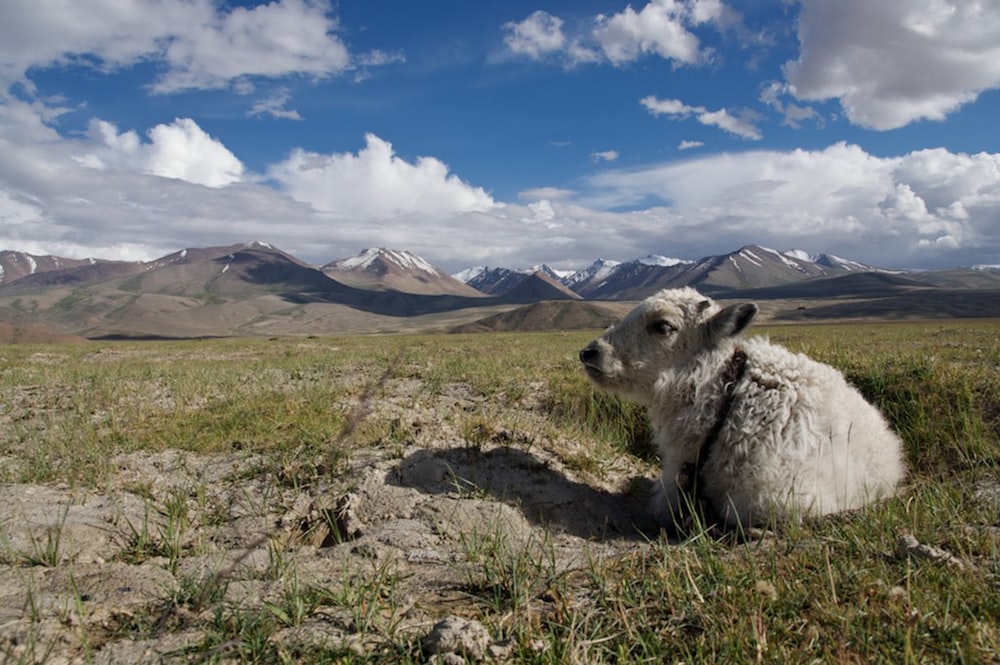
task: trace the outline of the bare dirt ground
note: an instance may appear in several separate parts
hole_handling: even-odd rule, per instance
[[[256,453],[205,455],[176,451],[132,453],[115,457],[113,478],[101,488],[0,484],[0,650],[6,662],[158,663],[237,658],[233,643],[212,638],[233,622],[256,613],[280,619],[285,627],[266,638],[290,654],[321,648],[368,654],[392,641],[424,638],[439,620],[449,615],[474,616],[492,582],[501,589],[514,561],[549,575],[570,574],[642,546],[655,532],[644,518],[645,488],[639,478],[649,477],[652,469],[628,455],[609,458],[597,470],[578,470],[565,462],[589,454],[575,441],[552,439],[534,402],[543,388],[537,387],[515,405],[521,427],[490,429],[472,446],[460,429],[461,415],[483,408],[464,384],[446,384],[427,406],[414,410],[413,392],[425,389],[416,380],[392,379],[372,403],[369,418],[390,418],[410,433],[399,443],[352,452],[344,464],[281,466]],[[536,588],[532,593],[539,613],[556,610],[556,603],[586,603],[588,598],[555,598]],[[496,642],[489,653],[502,658],[505,645]]]

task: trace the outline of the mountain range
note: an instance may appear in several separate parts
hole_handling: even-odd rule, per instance
[[[456,276],[481,291],[494,295],[502,295],[516,286],[525,275],[539,271],[557,280],[583,298],[602,300],[640,299],[662,288],[693,286],[707,294],[740,288],[773,286],[821,277],[827,277],[854,272],[888,272],[882,269],[827,254],[812,256],[800,251],[781,252],[758,246],[747,246],[726,255],[705,257],[696,262],[653,255],[625,263],[599,259],[586,268],[570,273],[559,273],[545,265],[526,271],[516,271],[504,268],[476,268],[465,271]]]
[[[221,247],[187,248],[146,263],[66,258],[0,251],[0,333],[0,341],[54,338],[180,338],[243,335],[277,335],[459,330],[491,330],[602,327],[616,320],[631,303],[663,288],[689,285],[720,299],[745,297],[789,303],[772,307],[774,318],[806,318],[823,315],[816,301],[822,298],[837,318],[864,316],[1000,316],[1000,270],[957,270],[934,273],[889,271],[826,254],[815,256],[796,251],[781,252],[753,245],[722,255],[686,260],[652,256],[627,262],[600,260],[580,271],[559,271],[545,265],[526,270],[480,267],[450,275],[408,251],[376,248],[319,266],[311,265],[267,243],[253,242]],[[865,300],[868,311],[856,302]]]

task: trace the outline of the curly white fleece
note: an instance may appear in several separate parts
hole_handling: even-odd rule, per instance
[[[663,466],[654,508],[667,524],[686,500],[676,483],[684,465],[695,462],[706,437],[719,420],[720,405],[725,398],[725,371],[738,347],[747,354],[744,373],[732,390],[732,405],[703,464],[700,490],[728,525],[752,525],[852,509],[891,494],[906,472],[901,443],[878,411],[836,369],[761,338],[742,339],[741,334],[756,313],[756,306],[748,303],[723,308],[689,288],[662,291],[642,302],[633,312],[580,353],[589,377],[599,386],[647,404]]]

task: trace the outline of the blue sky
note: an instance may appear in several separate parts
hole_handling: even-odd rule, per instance
[[[452,272],[473,265],[582,267],[598,257],[625,261],[654,253],[689,260],[750,244],[835,254],[885,267],[939,268],[1000,262],[1000,4],[995,0],[812,0],[776,2],[708,0],[451,2],[279,0],[269,3],[196,0],[38,0],[0,5],[0,248],[77,257],[150,259],[184,247],[264,240],[313,263],[324,263],[376,245],[409,250]]]

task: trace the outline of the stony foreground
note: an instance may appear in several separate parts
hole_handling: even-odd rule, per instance
[[[238,453],[207,455],[186,452],[132,453],[114,458],[114,481],[102,489],[12,484],[0,485],[0,533],[3,539],[0,572],[0,648],[16,661],[133,663],[235,656],[235,646],[217,636],[253,628],[219,625],[268,616],[284,626],[266,639],[292,656],[318,649],[364,653],[409,641],[427,654],[456,648],[468,658],[501,657],[510,646],[464,627],[475,647],[455,647],[448,636],[439,647],[440,620],[453,615],[475,616],[474,606],[492,585],[503,588],[504,567],[517,560],[555,575],[587,570],[594,562],[643,546],[643,493],[632,480],[648,472],[623,455],[600,474],[574,474],[561,460],[573,443],[546,441],[522,431],[497,429],[473,446],[443,419],[428,428],[430,413],[407,413],[390,399],[377,405],[380,417],[396,414],[417,434],[403,444],[357,452],[335,471],[313,463],[277,467],[264,456]],[[460,385],[444,391],[441,400],[448,409],[472,409],[476,406]],[[552,611],[558,603],[588,601],[548,597],[540,590],[538,612]],[[545,449],[559,445],[560,455]]]

